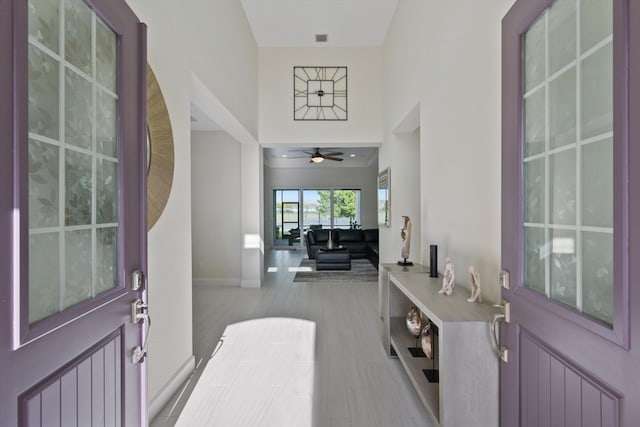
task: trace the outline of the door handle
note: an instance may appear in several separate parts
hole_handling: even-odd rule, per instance
[[[142,320],[149,320],[149,314],[144,312],[148,310],[148,305],[143,303],[140,299],[132,301],[131,308],[131,323],[137,323]]]
[[[151,319],[148,313],[148,305],[143,303],[139,298],[131,303],[131,320],[134,324],[142,321],[144,326],[145,321],[147,324],[143,345],[134,347],[132,355],[132,364],[140,363],[146,357],[147,353],[148,341],[151,324]]]
[[[505,311],[502,313],[498,313],[494,314],[493,318],[490,324],[491,333],[495,346],[497,356],[504,362],[507,363],[509,362],[509,349],[504,346],[501,346],[499,342],[497,327],[498,323],[501,322],[510,323],[510,303],[505,301],[503,304],[495,304],[494,307],[499,308]]]

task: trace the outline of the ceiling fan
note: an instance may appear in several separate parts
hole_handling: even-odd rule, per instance
[[[315,148],[313,152],[301,150],[294,150],[296,151],[300,151],[310,156],[310,163],[319,163],[325,160],[339,161],[343,161],[343,159],[335,156],[342,156],[344,154],[341,152],[328,152],[322,153],[319,148]],[[307,158],[306,156],[304,157],[288,157],[292,159],[297,158]]]

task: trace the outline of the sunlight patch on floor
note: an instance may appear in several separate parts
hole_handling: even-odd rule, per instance
[[[278,272],[278,268],[276,267],[268,267],[267,270],[268,273],[274,273]]]
[[[312,423],[315,358],[316,322],[291,318],[264,318],[237,323],[227,326],[218,345],[178,419],[176,426],[198,426],[229,425],[278,427],[283,426],[310,427]]]
[[[291,272],[311,272],[312,270],[312,268],[308,266],[301,266],[297,267],[288,267],[288,271]]]

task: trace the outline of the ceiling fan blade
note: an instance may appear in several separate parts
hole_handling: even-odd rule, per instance
[[[341,152],[330,152],[328,153],[322,153],[322,155],[326,157],[327,156],[339,156],[345,154]]]
[[[336,161],[343,161],[343,159],[341,158],[325,155],[324,154],[324,159]]]

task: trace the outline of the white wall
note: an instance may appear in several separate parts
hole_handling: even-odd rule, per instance
[[[192,226],[193,277],[194,284],[215,285],[240,285],[241,277],[241,267],[238,261],[242,256],[241,222],[238,212],[241,202],[240,170],[237,166],[240,162],[240,143],[225,132],[192,132],[191,168]]]
[[[126,0],[140,19],[148,25],[148,60],[154,71],[164,95],[172,124],[175,148],[175,165],[172,191],[164,212],[149,234],[149,301],[153,324],[150,334],[148,368],[148,391],[152,412],[158,409],[171,394],[170,388],[181,385],[178,376],[192,365],[192,317],[191,282],[192,278],[191,225],[191,171],[190,93],[193,73],[211,91],[251,134],[256,135],[258,127],[257,112],[257,48],[240,2],[233,0],[220,0],[212,1],[196,0],[181,2],[170,0]]]
[[[292,144],[296,146],[329,144],[334,146],[338,143],[378,145],[382,140],[382,113],[383,109],[382,94],[382,48],[259,48],[259,90],[260,142],[264,144]],[[348,75],[348,121],[293,121],[293,66],[315,66],[317,65],[332,66],[346,66]]]
[[[455,264],[457,285],[469,287],[468,266],[473,264],[480,274],[485,295],[494,302],[499,299],[498,277],[500,266],[500,38],[501,19],[514,1],[488,1],[466,0],[447,1],[425,0],[402,0],[399,4],[384,44],[385,106],[384,128],[385,142],[380,150],[380,168],[392,167],[392,228],[381,233],[381,259],[396,251],[395,235],[400,226],[398,193],[407,191],[413,179],[420,178],[421,230],[421,243],[423,247],[431,243],[439,245],[439,270],[442,271],[445,256],[450,256]],[[392,132],[416,105],[420,104],[420,170],[400,178],[394,171],[403,168],[403,158],[395,153],[403,137]],[[422,263],[428,264],[428,249],[422,252]]]
[[[377,179],[378,167],[375,163],[368,167],[300,168],[264,168],[264,204],[265,208],[264,237],[266,246],[271,247],[273,243],[273,189],[284,189],[312,189],[357,188],[361,189],[362,203],[362,228],[378,228],[377,221]]]
[[[403,226],[402,216],[408,216],[411,220],[410,261],[422,263],[422,253],[424,242],[421,235],[421,173],[423,173],[420,162],[420,132],[419,128],[411,132],[394,135],[394,144],[393,148],[394,166],[390,170],[390,181],[393,189],[390,194],[391,216],[392,228],[383,228],[382,232],[389,240],[385,246],[385,251],[380,252],[380,262],[387,263],[394,263],[401,259],[402,243],[401,230]]]

